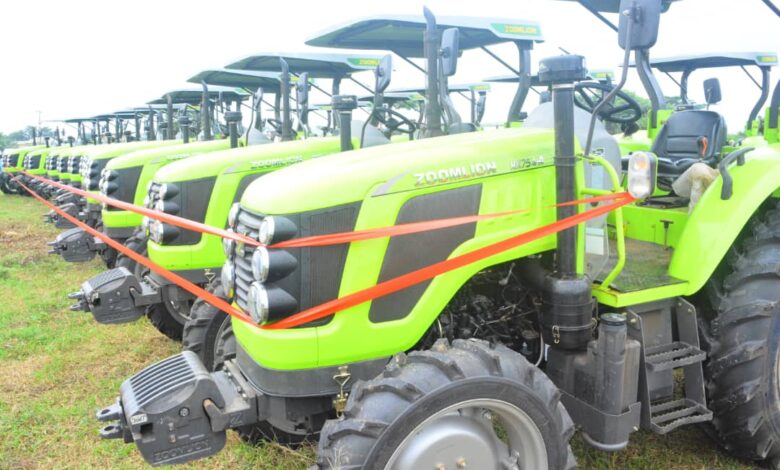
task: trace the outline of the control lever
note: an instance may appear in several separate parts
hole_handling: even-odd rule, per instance
[[[700,136],[697,140],[697,144],[699,156],[703,159],[706,156],[709,144],[709,139],[705,136]]]
[[[732,152],[722,159],[718,166],[723,182],[721,194],[721,200],[729,200],[733,194],[733,180],[728,170],[728,166],[736,159],[738,166],[743,166],[745,163],[745,155],[755,149],[751,147],[745,147]]]

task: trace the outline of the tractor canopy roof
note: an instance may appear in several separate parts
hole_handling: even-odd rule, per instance
[[[342,78],[356,72],[374,69],[380,62],[381,56],[368,54],[354,53],[349,54],[343,53],[332,53],[302,52],[300,53],[262,53],[253,55],[234,62],[225,67],[229,69],[271,72],[281,72],[280,59],[284,59],[288,64],[290,73],[298,75],[305,72],[312,78]]]
[[[614,80],[614,71],[607,69],[596,69],[588,71],[588,80]],[[484,82],[497,83],[517,83],[519,80],[519,76],[513,74],[493,76],[483,79]],[[541,86],[539,80],[538,75],[530,75],[530,82],[532,87]]]
[[[423,35],[426,28],[426,22],[423,16],[403,15],[383,15],[359,19],[326,30],[307,40],[306,44],[311,46],[371,50],[382,50],[391,51],[403,57],[424,57]],[[543,42],[543,37],[539,23],[534,21],[507,19],[468,17],[450,17],[445,16],[437,18],[437,29],[442,30],[454,27],[460,29],[459,46],[462,51],[510,41],[524,41]]]
[[[478,83],[464,84],[448,85],[448,89],[449,93],[461,93],[473,91],[490,91],[490,83],[479,82]],[[420,95],[424,97],[427,91],[427,87],[408,87],[406,88],[402,88],[391,90],[396,93],[407,93]]]
[[[772,67],[778,65],[778,55],[775,53],[763,52],[726,52],[722,53],[713,53],[650,59],[650,65],[662,72],[668,73],[675,72],[682,72],[705,68],[734,67],[754,66],[763,67]],[[630,65],[634,66],[633,61]]]
[[[265,91],[271,93],[279,93],[280,87],[279,73],[234,70],[224,69],[210,69],[201,72],[188,79],[188,82],[195,83],[199,83],[204,82],[209,85],[224,86],[234,88],[242,88],[251,90],[255,90],[260,87]]]
[[[174,104],[182,104],[197,105],[201,103],[203,90],[200,87],[194,88],[185,88],[173,90],[163,95],[159,98],[148,102],[148,104],[166,104],[169,95],[172,99]],[[241,90],[235,88],[215,86],[209,86],[209,97],[213,100],[218,99],[221,92],[224,100],[233,101],[249,97],[249,94]]]
[[[622,0],[561,0],[564,1],[574,1],[581,4],[591,11],[610,13],[618,13],[621,1]],[[672,2],[679,0],[661,0],[663,5],[663,12],[667,11]]]
[[[391,105],[401,102],[413,102],[424,101],[424,95],[416,91],[393,90],[383,93],[383,101]],[[374,99],[374,95],[366,95],[358,98],[358,102],[371,103]]]
[[[73,124],[77,124],[87,122],[92,122],[96,119],[93,117],[85,117],[83,118],[74,118],[66,119],[59,122],[61,122]]]

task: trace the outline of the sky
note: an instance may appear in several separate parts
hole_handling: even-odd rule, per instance
[[[589,68],[621,70],[617,67],[622,58],[615,33],[574,2],[551,0],[481,0],[474,2],[447,0],[396,0],[392,2],[357,0],[280,2],[240,0],[136,0],[129,2],[89,0],[29,0],[0,2],[0,132],[7,133],[43,121],[43,125],[55,127],[54,119],[89,116],[140,105],[186,83],[186,79],[203,69],[221,67],[235,60],[258,52],[326,51],[305,46],[303,41],[327,27],[361,17],[385,14],[422,15],[423,4],[440,16],[458,15],[492,17],[504,20],[527,19],[540,22],[546,41],[531,53],[534,72],[541,58],[561,54],[559,47],[586,56]],[[680,0],[662,19],[659,41],[651,52],[652,58],[717,51],[780,51],[780,20],[759,0]],[[690,78],[691,98],[703,102],[702,80],[717,76],[721,81],[724,99],[715,109],[726,116],[730,131],[741,129],[760,92],[740,69],[700,71]],[[507,74],[507,70],[480,50],[464,52],[451,84],[479,81],[488,76]],[[493,85],[483,123],[500,122],[505,118],[514,90],[511,85]],[[423,86],[423,76],[401,60],[395,60],[392,87]],[[501,45],[491,48],[514,66],[517,60],[513,46]],[[677,87],[666,77],[658,76],[666,95],[677,95]],[[644,94],[633,71],[626,88]],[[537,102],[532,94],[525,105],[528,112]],[[780,77],[779,67],[772,74],[773,87]],[[362,74],[362,82],[372,83],[370,72]],[[345,85],[341,92],[363,94]],[[326,97],[313,95],[312,102],[325,102]],[[466,117],[464,101],[458,105]]]

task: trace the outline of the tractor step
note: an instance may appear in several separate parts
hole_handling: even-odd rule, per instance
[[[688,365],[703,361],[706,357],[706,353],[697,347],[683,342],[679,341],[648,348],[646,348],[645,355],[646,366],[649,372],[658,372]]]
[[[665,434],[681,426],[691,424],[709,421],[712,419],[713,413],[703,404],[690,399],[685,398],[651,405],[650,409],[651,415],[651,426],[653,431],[659,434]]]
[[[627,312],[630,336],[641,343],[642,365],[640,369],[640,386],[639,392],[642,409],[641,425],[644,429],[660,434],[665,434],[683,425],[703,422],[712,420],[713,414],[707,407],[704,385],[703,362],[706,358],[706,353],[700,349],[697,324],[697,313],[694,306],[681,297],[632,306]]]

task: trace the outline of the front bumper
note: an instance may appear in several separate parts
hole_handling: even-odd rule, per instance
[[[51,248],[48,254],[61,255],[66,262],[86,262],[92,260],[99,253],[106,249],[106,244],[98,238],[94,237],[79,227],[75,227],[67,230],[58,235],[56,239],[48,244]]]
[[[177,464],[214,455],[225,446],[227,429],[258,422],[257,397],[250,385],[232,362],[227,362],[222,370],[210,374],[194,352],[185,351],[148,367],[124,382],[120,389],[120,396],[115,404],[99,411],[96,416],[99,421],[111,422],[100,431],[101,437],[109,439],[122,438],[126,443],[135,442],[145,461],[154,466]]]

